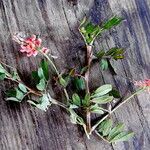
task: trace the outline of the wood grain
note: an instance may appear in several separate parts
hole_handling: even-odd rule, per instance
[[[111,83],[119,89],[122,93],[128,95],[136,88],[132,85],[132,80],[138,80],[145,79],[150,77],[150,70],[149,66],[150,62],[150,56],[149,52],[150,48],[150,2],[147,0],[0,0],[0,59],[9,64],[19,69],[26,79],[30,82],[31,80],[30,75],[32,70],[36,69],[41,58],[27,58],[18,51],[18,47],[12,40],[12,36],[15,32],[22,31],[29,33],[40,34],[43,40],[45,46],[49,47],[52,51],[53,55],[56,55],[60,58],[55,60],[59,69],[61,70],[79,65],[82,66],[84,62],[84,55],[85,53],[82,48],[84,43],[77,29],[80,21],[85,15],[90,16],[93,22],[98,23],[103,21],[115,14],[123,16],[125,20],[121,25],[108,32],[104,33],[101,38],[97,39],[94,46],[94,50],[96,51],[102,48],[107,49],[116,46],[122,47],[126,49],[125,60],[110,63],[115,65],[116,76],[112,76],[109,71],[101,72],[98,64],[94,64],[91,70],[91,80],[90,85],[92,89],[104,83]],[[3,150],[98,150],[149,150],[150,146],[150,101],[149,103],[150,96],[145,93],[133,99],[132,101],[121,108],[113,115],[114,120],[120,121],[124,122],[127,128],[135,132],[135,137],[128,142],[123,142],[111,145],[108,144],[102,141],[96,136],[92,136],[91,140],[87,140],[80,128],[70,123],[68,115],[63,110],[58,107],[52,107],[45,113],[30,107],[25,101],[21,104],[8,103],[4,99],[4,91],[13,85],[9,82],[0,82],[0,95],[1,99],[0,104],[0,149]]]

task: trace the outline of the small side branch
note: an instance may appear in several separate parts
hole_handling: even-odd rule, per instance
[[[7,80],[10,80],[19,84],[23,84],[28,90],[30,94],[31,93],[38,96],[42,96],[42,93],[38,91],[36,91],[27,86],[20,80],[21,81],[17,80],[14,80],[14,79],[10,77],[6,77]]]
[[[114,112],[123,105],[136,95],[144,91],[146,89],[143,88],[141,89],[140,89],[135,92],[130,96],[120,103],[115,107],[112,109],[111,114]],[[106,119],[110,114],[111,113],[107,113],[104,117],[93,126],[91,130],[91,133],[98,127],[100,123]]]

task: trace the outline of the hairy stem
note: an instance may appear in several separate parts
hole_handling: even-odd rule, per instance
[[[95,130],[95,134],[103,140],[108,143],[109,143],[109,141],[99,134],[98,131]]]
[[[15,68],[4,63],[5,62],[0,61],[0,65],[1,64],[11,69],[16,70],[16,68]]]
[[[64,90],[63,88],[67,101],[67,103],[70,99],[68,93],[65,87]]]
[[[92,48],[92,46],[91,45],[87,45],[87,60],[86,58],[87,62],[87,70],[84,77],[86,86],[86,94],[90,93],[89,86],[89,80],[90,68],[92,60],[93,53]],[[87,108],[86,111],[86,118],[87,128],[87,132],[90,133],[91,129],[91,113],[89,108]]]
[[[16,80],[10,77],[6,77],[6,79],[10,80],[19,84],[22,84],[30,91],[28,92],[38,96],[42,96],[42,93],[38,91],[36,91],[27,86],[20,80],[21,81],[17,80]]]
[[[90,139],[90,136],[88,132],[87,131],[87,126],[85,125],[83,125],[83,128],[88,139]]]
[[[87,70],[85,74],[85,78],[84,76],[86,84],[86,93],[90,93],[89,88],[89,78],[90,68],[92,60],[93,53],[92,48],[92,47],[93,46],[89,45],[87,47]]]
[[[65,105],[65,104],[60,102],[55,99],[51,98],[52,103],[66,109],[68,112],[69,110],[68,108],[67,105]]]
[[[58,77],[60,76],[60,74],[57,68],[53,62],[49,57],[48,55],[40,51],[42,55],[44,55],[49,62],[50,64],[54,69]],[[64,93],[68,103],[69,100],[69,95],[66,89],[67,88],[63,88]]]
[[[15,79],[14,80],[12,76],[8,71],[7,73],[7,77],[5,77],[5,79],[10,80],[19,84],[23,84],[29,91],[27,95],[31,93],[38,96],[43,96],[41,95],[43,94],[38,91],[36,91],[27,86],[23,83],[23,81]],[[1,61],[0,62],[1,64],[11,69],[15,70],[17,69],[13,67],[8,65]]]
[[[136,95],[144,91],[145,89],[146,88],[141,88],[139,89],[130,96],[120,103],[115,107],[112,109],[111,114],[114,112],[124,104],[127,102]],[[91,130],[91,133],[98,127],[100,123],[106,119],[110,114],[111,113],[107,113],[106,115],[93,126]]]
[[[52,60],[48,57],[48,55],[42,52],[41,53],[45,56],[43,57],[47,57],[46,58],[54,69],[57,75],[59,76],[60,75],[59,72],[56,67]]]

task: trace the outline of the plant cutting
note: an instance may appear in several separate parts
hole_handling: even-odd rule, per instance
[[[57,69],[57,65],[54,60],[55,56],[51,55],[50,50],[42,45],[42,41],[40,37],[36,35],[34,35],[23,37],[18,34],[13,36],[13,40],[21,46],[19,51],[28,57],[36,57],[41,56],[45,58],[41,60],[40,66],[37,71],[32,71],[32,78],[36,86],[32,87],[28,85],[21,78],[16,68],[4,63],[5,62],[0,61],[0,80],[10,80],[15,83],[15,88],[10,90],[6,91],[7,101],[22,102],[25,98],[30,105],[46,112],[50,107],[52,105],[57,105],[63,108],[70,116],[70,121],[74,124],[78,124],[83,128],[88,139],[90,139],[90,136],[94,133],[106,142],[111,143],[121,141],[126,141],[134,135],[133,132],[129,132],[124,130],[124,124],[120,123],[114,124],[110,116],[127,102],[135,96],[141,93],[146,90],[150,93],[150,81],[149,79],[142,81],[135,81],[135,86],[140,87],[134,93],[127,97],[121,98],[120,93],[110,84],[112,83],[101,85],[94,90],[91,90],[89,84],[89,77],[91,73],[90,69],[94,60],[96,60],[99,64],[101,69],[105,71],[112,65],[108,62],[112,59],[116,61],[124,58],[124,51],[122,48],[114,47],[108,50],[100,50],[96,53],[93,52],[94,46],[94,40],[98,37],[104,32],[120,24],[123,20],[122,18],[117,16],[113,16],[101,25],[94,24],[85,17],[81,22],[79,27],[79,31],[85,43],[86,51],[85,66],[78,71],[74,68],[72,68],[63,74],[62,71]],[[64,98],[62,99],[57,99],[52,96],[48,89],[51,83],[52,79],[49,74],[49,70],[53,71],[54,75],[55,83],[57,86],[61,87]],[[92,119],[91,115],[96,114],[100,115],[100,119],[96,122]],[[71,83],[76,87],[72,90],[73,94],[69,92],[68,87]],[[117,104],[113,105],[113,101],[116,99],[122,99]],[[32,98],[28,96],[33,94],[35,99],[30,99]]]

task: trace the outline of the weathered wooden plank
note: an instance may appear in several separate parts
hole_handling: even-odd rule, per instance
[[[122,1],[117,2],[115,1],[111,1],[110,4],[111,9],[116,13],[122,12],[122,17],[123,15],[126,19],[123,26],[117,28],[117,32],[116,30],[112,31],[108,38],[103,42],[102,43],[102,47],[106,48],[114,46],[121,46],[126,48],[127,49],[126,56],[126,60],[123,60],[121,64],[116,63],[117,67],[118,77],[114,77],[114,83],[121,91],[125,91],[128,86],[131,91],[132,91],[132,85],[129,85],[129,80],[123,80],[122,76],[126,77],[126,73],[130,79],[131,82],[133,79],[138,80],[144,78],[146,78],[150,75],[146,72],[150,72],[148,67],[144,68],[140,67],[143,65],[139,62],[140,55],[144,55],[142,56],[141,56],[144,61],[145,65],[148,61],[149,63],[149,58],[145,58],[145,56],[150,57],[144,54],[146,54],[148,54],[148,50],[147,48],[148,42],[147,40],[147,44],[142,44],[143,40],[138,39],[138,42],[140,42],[141,49],[144,49],[141,51],[145,53],[136,54],[137,52],[138,43],[133,40],[137,39],[137,36],[141,38],[142,37],[138,35],[142,32],[143,28],[138,29],[136,28],[138,27],[134,28],[135,35],[131,35],[131,28],[133,31],[133,26],[138,23],[135,21],[139,18],[133,18],[133,19],[129,21],[127,16],[125,15],[131,12],[129,10],[133,11],[134,9],[135,13],[138,13],[136,7],[131,9],[126,8],[125,12],[123,8],[121,8],[126,6],[125,5]],[[134,102],[133,106],[134,107],[130,106],[129,116],[127,112],[127,108],[117,112],[116,114],[118,119],[123,121],[129,127],[137,133],[135,139],[131,142],[123,144],[116,144],[118,145],[113,148],[118,149],[134,149],[135,147],[138,149],[147,148],[148,150],[149,144],[149,139],[147,133],[148,132],[149,132],[147,121],[148,122],[149,118],[144,118],[143,115],[143,110],[145,109],[141,103],[143,103],[143,100],[140,103],[140,98],[136,105]],[[105,78],[105,82],[112,82],[112,78],[106,73],[104,73]],[[132,6],[129,1],[126,5]],[[148,105],[149,102],[148,100],[149,98],[148,96],[146,101]],[[118,10],[115,8],[120,8],[120,10],[116,11]],[[102,41],[98,40],[99,44]],[[124,5],[122,7],[120,5]],[[146,130],[147,132],[143,131]],[[106,36],[108,36],[107,33]],[[138,117],[141,116],[140,118]]]
[[[101,72],[98,65],[93,65],[91,72],[93,72],[91,76],[91,88],[98,86],[104,82],[108,83],[112,82],[118,89],[124,93],[129,88],[128,94],[133,91],[134,88],[130,81],[131,80],[137,80],[150,77],[150,70],[148,66],[150,62],[149,47],[150,49],[150,3],[145,0],[132,0],[128,1],[122,0],[84,0],[80,1],[76,0],[25,0],[0,0],[0,58],[7,63],[9,63],[21,70],[21,73],[24,73],[28,76],[24,77],[30,81],[30,70],[36,68],[40,58],[27,58],[22,56],[17,50],[18,47],[12,42],[11,35],[17,31],[23,31],[31,33],[40,34],[44,40],[45,45],[51,49],[53,54],[58,56],[60,59],[55,60],[60,70],[78,65],[83,65],[84,59],[84,53],[81,48],[84,44],[82,39],[77,30],[79,22],[85,14],[92,17],[93,22],[97,23],[102,20],[104,20],[113,14],[121,14],[125,19],[123,24],[111,31],[106,33],[99,39],[95,43],[95,50],[99,50],[101,48],[105,48],[107,49],[114,46],[121,46],[126,48],[126,59],[115,63],[116,67],[117,76],[108,75],[109,71],[105,72]],[[53,107],[46,113],[30,108],[26,103],[20,104],[6,103],[4,100],[4,95],[3,91],[9,87],[11,83],[4,84],[0,83],[1,90],[0,115],[1,122],[0,125],[0,141],[1,149],[8,150],[29,150],[34,149],[48,150],[59,149],[68,150],[72,149],[79,150],[90,149],[113,150],[111,149],[122,150],[128,149],[133,150],[148,150],[150,146],[150,131],[149,126],[150,122],[149,113],[150,108],[149,95],[142,94],[129,103],[123,108],[117,111],[113,117],[117,120],[123,121],[129,129],[135,131],[136,135],[131,141],[117,144],[112,146],[101,141],[97,137],[93,137],[88,141],[79,128],[71,124],[68,117],[64,111],[57,107]],[[131,79],[123,79],[128,76]]]

